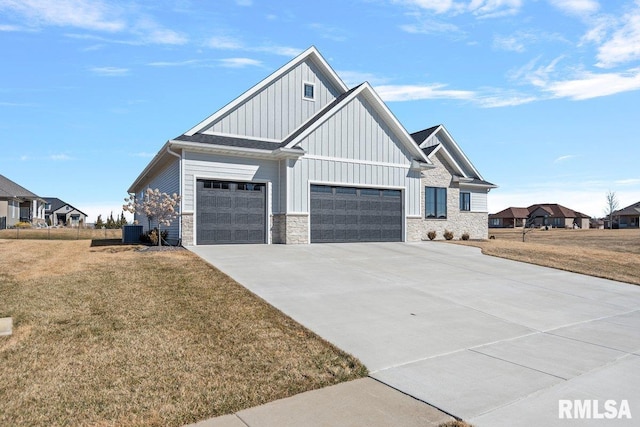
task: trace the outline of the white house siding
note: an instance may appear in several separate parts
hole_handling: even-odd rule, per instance
[[[141,190],[137,193],[137,197],[141,197],[143,192],[148,188],[157,189],[161,192],[171,195],[174,193],[180,194],[180,182],[179,178],[180,172],[180,162],[177,158],[169,163],[157,174],[150,180],[145,183]],[[165,226],[161,226],[161,230],[168,230],[168,238],[174,240],[179,239],[179,219],[174,219],[169,227]],[[136,215],[136,219],[146,232],[149,227],[149,222],[145,215]],[[157,221],[151,220],[151,228],[158,227]]]
[[[240,135],[258,138],[275,139],[283,139],[308,119],[334,100],[340,94],[339,90],[332,86],[319,71],[311,59],[307,59],[262,90],[245,102],[215,122],[202,133],[216,133]],[[303,98],[303,82],[313,83],[315,99],[311,101]]]
[[[409,170],[412,156],[370,105],[363,97],[357,97],[325,122],[298,145],[308,153],[290,166],[288,180],[289,186],[287,212],[309,212],[309,182],[320,183],[395,188],[405,189],[405,215],[419,215],[419,172]]]
[[[488,212],[487,197],[487,190],[480,190],[466,187],[463,185],[460,186],[460,191],[470,193],[471,200],[471,204],[470,206],[471,212]]]

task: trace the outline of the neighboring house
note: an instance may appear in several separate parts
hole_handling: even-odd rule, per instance
[[[605,220],[600,218],[601,219],[596,218],[592,218],[590,221],[590,228],[593,229],[604,229],[605,227]]]
[[[489,226],[493,228],[504,227],[519,227],[526,225],[539,227],[546,226],[557,228],[575,228],[588,229],[590,226],[590,216],[581,213],[558,204],[537,204],[524,208],[508,208],[496,214],[489,215]]]
[[[613,212],[612,215],[614,223],[614,229],[617,225],[618,228],[640,228],[640,202],[636,203],[622,209]]]
[[[509,207],[495,214],[489,214],[489,227],[494,228],[516,228],[525,226],[527,220],[529,216],[529,212],[527,208]]]
[[[87,215],[71,205],[57,198],[45,197],[44,199],[46,203],[45,210],[45,219],[48,225],[53,226],[69,226],[74,227],[85,226]]]
[[[410,135],[367,82],[349,89],[315,48],[311,47],[239,97],[183,134],[167,142],[127,190],[140,198],[146,188],[158,188],[165,193],[181,195],[180,216],[168,229],[170,239],[180,239],[183,245],[237,243],[295,243],[381,241],[420,241],[431,230],[441,233],[447,228],[458,237],[466,231],[472,238],[487,239],[487,192],[496,186],[485,181],[444,127],[440,125]],[[146,228],[156,226],[155,221],[137,215],[136,219]]]
[[[30,222],[34,224],[44,223],[44,200],[32,192],[0,174],[0,226],[4,228],[10,227],[19,222]]]

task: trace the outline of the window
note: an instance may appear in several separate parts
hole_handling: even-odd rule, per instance
[[[45,204],[45,210],[51,210],[51,204]]]
[[[311,83],[304,83],[303,90],[303,96],[305,99],[312,100],[314,99],[314,85]]]
[[[426,207],[425,217],[428,218],[447,219],[447,193],[446,188],[432,187],[425,187],[425,209]]]
[[[492,218],[491,221],[491,225],[494,226],[500,226],[501,224],[500,218]]]
[[[553,226],[557,227],[565,225],[564,224],[563,218],[553,218]]]
[[[470,211],[470,193],[466,192],[461,192],[460,195],[460,210],[463,211]]]
[[[357,190],[356,188],[350,187],[336,187],[336,194],[348,194],[355,195]]]

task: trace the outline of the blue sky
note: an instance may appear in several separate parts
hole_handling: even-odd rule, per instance
[[[273,72],[309,46],[315,45],[350,87],[368,80],[411,133],[442,122],[486,179],[501,186],[489,194],[489,211],[538,203],[559,203],[593,216],[604,214],[606,191],[616,191],[621,207],[640,201],[640,0],[383,0],[303,2],[246,0],[205,2],[201,1],[0,0],[0,129],[1,137],[0,173],[42,196],[56,196],[88,213],[92,222],[99,213],[117,215],[130,184],[167,140],[180,135]]]

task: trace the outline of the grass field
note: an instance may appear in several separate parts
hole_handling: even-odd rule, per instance
[[[122,239],[122,229],[104,229],[82,228],[48,228],[44,229],[32,228],[21,229],[10,229],[0,230],[0,239],[28,239],[51,240],[75,240],[98,239]]]
[[[367,369],[355,359],[330,345],[186,250],[160,252],[136,251],[136,246],[92,246],[90,241],[0,240],[0,255],[3,265],[0,275],[0,317],[11,316],[14,321],[14,334],[0,339],[0,425],[7,426],[178,426],[257,405],[305,391],[364,376]]]
[[[529,231],[522,243],[522,229],[490,229],[489,234],[495,238],[487,241],[470,241],[457,243],[480,247],[485,254],[596,276],[640,285],[640,229],[616,230],[570,230],[561,229]]]

